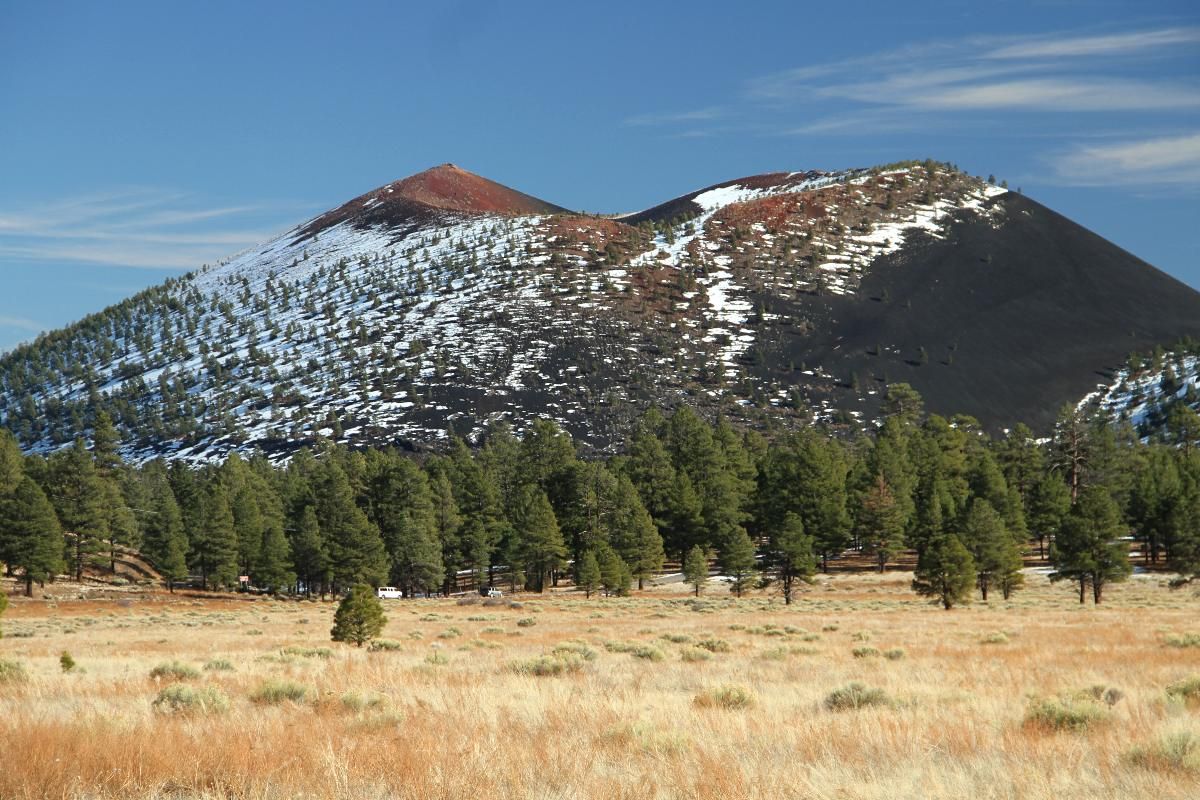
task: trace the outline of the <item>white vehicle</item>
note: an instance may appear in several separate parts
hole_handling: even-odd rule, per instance
[[[381,599],[398,599],[402,598],[402,593],[398,588],[385,586],[377,588],[377,597]]]
[[[503,592],[499,589],[494,587],[489,587],[486,592],[486,596],[490,598],[498,598],[503,596]]]

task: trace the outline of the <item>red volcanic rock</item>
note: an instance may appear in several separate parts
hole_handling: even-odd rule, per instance
[[[306,239],[340,223],[347,222],[358,228],[381,227],[393,228],[399,237],[441,216],[462,216],[491,214],[508,216],[561,213],[566,209],[517,191],[448,163],[424,171],[368,192],[320,216],[301,229],[300,239]]]

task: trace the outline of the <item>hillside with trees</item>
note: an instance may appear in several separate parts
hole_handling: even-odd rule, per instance
[[[135,467],[121,461],[116,428],[101,414],[94,437],[48,456],[23,455],[12,435],[0,432],[0,561],[28,592],[57,578],[111,572],[122,549],[139,550],[172,590],[178,585],[325,596],[342,594],[354,585],[396,585],[407,597],[473,591],[489,585],[537,592],[574,583],[589,593],[626,594],[677,563],[699,593],[711,564],[728,580],[733,593],[772,587],[788,602],[816,570],[837,570],[847,563],[915,567],[914,589],[951,608],[977,593],[981,600],[1021,590],[1027,564],[1045,564],[1051,579],[1076,585],[1080,601],[1102,602],[1105,586],[1130,576],[1132,540],[1138,566],[1171,571],[1185,581],[1200,575],[1200,427],[1187,418],[1174,443],[1143,443],[1129,425],[1091,420],[1075,409],[1063,409],[1051,440],[1040,444],[1023,425],[995,439],[970,417],[926,414],[919,394],[904,384],[889,387],[878,432],[851,439],[810,428],[769,439],[682,407],[667,415],[652,409],[636,422],[619,456],[585,459],[570,435],[550,421],[535,420],[520,439],[502,424],[492,428],[479,448],[454,439],[445,453],[417,455],[391,449],[354,450],[332,443],[300,451],[283,466],[260,455],[201,466],[156,460]]]

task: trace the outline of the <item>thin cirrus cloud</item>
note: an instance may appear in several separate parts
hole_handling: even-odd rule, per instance
[[[90,194],[49,202],[16,211],[0,209],[0,261],[54,261],[140,268],[192,270],[268,239],[279,231],[279,226],[248,227],[248,221],[277,216],[282,209],[251,205],[202,208],[187,207],[188,196],[175,192],[141,188]]]
[[[1167,110],[1200,108],[1200,87],[1194,79],[1180,80],[1164,77],[1130,77],[1127,73],[1144,59],[1167,60],[1181,54],[1186,55],[1200,39],[1200,28],[1172,28],[1117,35],[1014,38],[973,38],[955,42],[915,46],[860,58],[791,69],[753,79],[747,87],[746,99],[779,106],[801,100],[826,100],[934,111],[979,111],[983,110],[1065,112]],[[830,82],[835,75],[856,74],[855,82]]]
[[[1178,133],[1193,129],[1200,109],[1200,82],[1191,65],[1200,40],[1200,27],[1163,27],[1114,33],[1093,31],[1029,36],[979,36],[918,44],[841,60],[804,65],[750,79],[739,98],[691,112],[647,113],[625,123],[696,131],[729,132],[728,118],[740,122],[739,132],[789,136],[872,136],[921,131],[943,136],[972,131],[979,135],[1012,135],[1031,140],[1048,136],[1076,140],[1104,136],[1118,140],[1129,139],[1128,126],[1137,125],[1142,138],[1116,145],[1077,144],[1043,156],[1058,181],[1181,186],[1197,174],[1194,161],[1195,138]],[[1149,159],[1157,166],[1133,166],[1138,158]],[[1079,124],[1074,115],[1090,115],[1086,126]]]
[[[692,123],[713,121],[723,118],[726,112],[723,108],[717,106],[687,111],[642,114],[626,118],[623,123],[628,126],[654,126],[678,123]]]
[[[11,328],[26,332],[38,333],[46,329],[46,325],[27,318],[16,316],[0,314],[0,328]]]
[[[1136,185],[1140,184],[1177,185],[1193,188],[1200,180],[1200,132],[1191,134],[1078,146],[1054,159],[1053,166],[1056,177],[1063,183],[1086,186],[1116,184]]]

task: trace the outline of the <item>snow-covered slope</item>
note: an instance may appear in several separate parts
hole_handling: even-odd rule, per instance
[[[556,419],[591,447],[610,448],[622,441],[628,422],[648,405],[686,402],[754,424],[806,424],[819,419],[868,424],[877,395],[877,381],[850,380],[866,348],[849,343],[868,329],[846,318],[884,308],[870,282],[923,280],[923,255],[956,247],[962,235],[1012,238],[1009,193],[945,165],[913,162],[868,170],[771,174],[730,181],[621,219],[574,214],[448,165],[378,188],[229,261],[151,290],[0,359],[0,417],[32,450],[49,451],[87,431],[96,408],[105,407],[118,420],[131,458],[165,455],[203,462],[257,447],[279,458],[320,436],[358,444],[435,445],[451,432],[477,438],[489,423],[505,419],[520,428],[536,415]],[[874,347],[877,362],[911,363],[912,338],[900,333]]]

